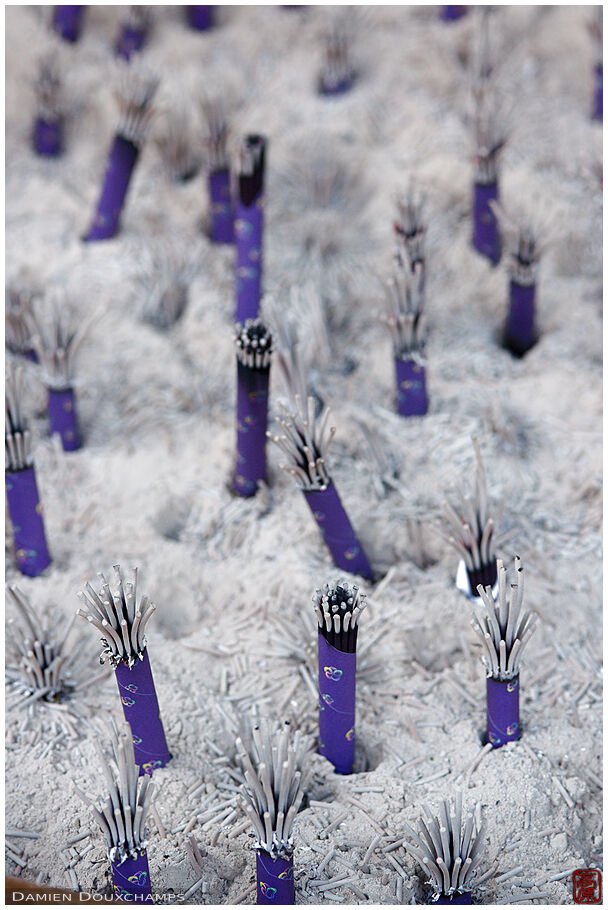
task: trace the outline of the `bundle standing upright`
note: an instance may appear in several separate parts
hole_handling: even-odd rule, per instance
[[[219,99],[202,98],[201,105],[207,129],[205,144],[207,152],[207,180],[209,203],[209,219],[208,232],[213,243],[226,244],[234,242],[233,211],[232,207],[229,159],[227,146],[228,136],[228,124],[226,111],[223,102]]]
[[[263,255],[264,201],[264,178],[267,141],[262,135],[248,135],[241,145],[237,186],[237,196],[234,227],[236,246],[236,310],[235,321],[244,324],[247,319],[255,319],[258,315],[260,304],[262,281]]]
[[[151,7],[143,5],[130,5],[120,27],[115,49],[118,56],[128,61],[136,53],[142,49],[147,38],[152,19],[152,12]]]
[[[391,310],[384,320],[392,334],[396,387],[396,406],[399,414],[404,417],[421,416],[427,413],[428,405],[426,378],[425,337],[423,317],[424,295],[424,271],[419,262],[412,271],[405,263],[402,256],[398,253],[395,258],[395,271],[393,279],[387,288]]]
[[[254,496],[257,491],[259,482],[266,480],[266,443],[270,370],[272,355],[272,336],[260,319],[246,321],[244,326],[236,325],[237,387],[237,447],[234,489],[237,494],[244,497]]]

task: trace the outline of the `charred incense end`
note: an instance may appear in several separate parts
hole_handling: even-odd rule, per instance
[[[356,585],[351,586],[344,582],[337,582],[333,585],[325,584],[323,589],[318,589],[313,597],[313,603],[319,631],[331,646],[346,653],[356,653],[359,618],[366,606],[366,595],[362,593]]]

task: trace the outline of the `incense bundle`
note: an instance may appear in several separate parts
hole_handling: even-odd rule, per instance
[[[36,153],[43,157],[59,157],[64,151],[63,132],[65,115],[62,80],[58,62],[55,54],[51,52],[40,59],[37,77],[34,83],[34,91],[36,102],[36,113],[32,138],[33,146]]]
[[[325,467],[326,454],[336,429],[328,427],[330,410],[326,407],[319,420],[315,414],[314,399],[309,396],[305,407],[300,396],[294,395],[294,411],[284,410],[284,416],[277,421],[284,433],[280,436],[268,436],[287,456],[290,463],[280,467],[293,476],[301,489],[337,567],[373,580],[373,572],[341,501],[335,486]]]
[[[228,125],[226,112],[222,100],[203,98],[201,104],[207,131],[206,140],[208,175],[207,179],[210,215],[208,232],[211,240],[215,243],[232,243],[234,239],[234,231],[231,195],[229,159],[227,147],[228,133]]]
[[[140,148],[145,138],[151,115],[151,105],[158,86],[159,80],[142,69],[137,69],[131,64],[123,73],[122,81],[116,94],[119,111],[119,118],[110,152],[101,192],[93,222],[84,240],[93,241],[112,238],[118,232],[120,217],[133,171],[137,162]]]
[[[31,450],[31,436],[25,420],[22,407],[23,395],[23,383],[22,369],[9,365],[5,382],[5,481],[9,513],[13,528],[15,555],[18,569],[26,576],[37,576],[47,568],[51,561],[46,540],[42,511]]]
[[[425,336],[423,318],[424,294],[424,265],[420,261],[416,262],[413,269],[405,263],[399,252],[395,258],[395,271],[392,281],[386,286],[391,310],[385,321],[392,335],[395,373],[396,379],[396,406],[399,413],[404,417],[425,415],[428,409],[428,400],[426,386]]]
[[[237,364],[237,449],[234,491],[245,498],[256,494],[259,482],[266,480],[266,444],[270,371],[273,346],[272,335],[260,319],[246,321],[244,326],[237,324],[235,337]]]
[[[136,758],[140,774],[152,774],[154,769],[166,765],[171,757],[167,745],[147,650],[146,625],[156,608],[145,594],[137,604],[137,582],[138,570],[134,568],[134,582],[123,584],[119,565],[114,567],[115,588],[112,592],[103,574],[97,573],[102,586],[97,593],[89,582],[85,586],[86,592],[80,591],[77,595],[84,607],[76,612],[101,632],[103,648],[100,657],[100,663],[107,661],[115,668],[116,679],[125,717],[131,727]]]
[[[146,40],[152,19],[152,12],[150,6],[138,5],[129,5],[124,19],[121,24],[115,48],[117,56],[129,61],[133,55],[141,50]]]
[[[492,205],[493,209],[505,234],[507,254],[507,268],[509,276],[509,306],[503,336],[504,346],[517,356],[521,357],[534,346],[538,339],[536,327],[536,281],[540,256],[545,246],[539,243],[538,232],[530,223],[522,221],[518,223],[511,221],[500,206]]]
[[[440,904],[472,904],[471,888],[473,875],[482,858],[481,848],[485,827],[484,823],[477,831],[475,813],[471,813],[465,823],[462,812],[462,794],[456,794],[453,811],[445,799],[440,806],[439,816],[433,816],[428,808],[424,805],[425,819],[418,817],[418,832],[405,822],[409,840],[405,840],[404,847],[422,867],[426,878],[433,889],[432,902]],[[478,803],[477,812],[482,807]]]
[[[194,30],[200,31],[209,29],[214,25],[214,10],[213,6],[205,6],[187,5],[186,8],[189,26]]]
[[[53,30],[65,40],[71,43],[75,43],[79,39],[82,22],[82,18],[85,6],[81,5],[76,5],[72,6],[54,6],[52,22]]]
[[[323,96],[334,96],[342,94],[350,90],[355,81],[357,74],[352,62],[352,46],[353,32],[351,20],[345,16],[332,18],[327,24],[322,37],[323,41],[324,59],[318,79],[318,92]]]
[[[254,828],[256,839],[254,846],[257,854],[257,904],[291,905],[295,903],[293,868],[293,823],[303,798],[309,750],[308,743],[297,730],[292,739],[289,721],[285,721],[280,731],[271,732],[267,725],[254,727],[250,743],[246,748],[241,738],[237,738],[238,757],[247,782],[241,788],[245,803],[245,811]]]
[[[104,835],[111,865],[113,890],[117,900],[128,903],[153,903],[147,854],[146,819],[154,786],[153,782],[145,775],[143,780],[137,780],[141,771],[136,762],[130,728],[126,721],[118,729],[113,720],[110,735],[113,761],[105,755],[97,739],[93,739],[107,786],[107,797],[96,803],[74,784],[74,788],[79,797],[91,807],[93,815]]]
[[[470,597],[474,597],[479,585],[494,587],[497,579],[497,574],[494,535],[494,522],[488,515],[488,498],[486,477],[478,441],[473,437],[473,443],[477,465],[475,480],[475,489],[473,498],[462,496],[463,505],[459,511],[445,499],[443,503],[444,516],[447,527],[446,532],[439,526],[438,531],[450,545],[454,547],[461,557],[456,580],[457,587]]]
[[[261,293],[263,250],[263,202],[265,163],[267,140],[261,135],[247,135],[241,145],[240,154],[234,229],[236,245],[236,312],[235,321],[244,324],[247,319],[255,319],[258,315]]]
[[[319,741],[319,753],[329,759],[338,774],[351,774],[355,752],[355,712],[356,652],[359,616],[365,607],[365,595],[360,593],[357,586],[350,586],[342,582],[331,587],[327,584],[312,597],[318,624]]]
[[[514,558],[516,578],[516,583],[510,586],[510,597],[507,601],[507,572],[502,562],[498,560],[498,599],[494,602],[490,587],[477,586],[482,605],[474,609],[474,620],[471,625],[481,638],[483,649],[482,659],[487,673],[487,740],[495,749],[510,741],[519,739],[521,734],[519,714],[519,677],[521,657],[536,627],[537,616],[522,609],[524,581],[524,571],[518,556]]]
[[[594,18],[589,24],[589,31],[593,42],[595,61],[593,69],[594,81],[592,112],[592,119],[596,120],[603,121],[603,6],[597,6],[594,11]]]
[[[447,22],[452,21],[456,21],[465,15],[467,11],[467,6],[449,5],[445,5],[441,7],[440,16],[442,20]]]

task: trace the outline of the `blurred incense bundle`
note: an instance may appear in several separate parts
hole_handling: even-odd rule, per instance
[[[364,594],[360,594],[358,587],[339,582],[332,586],[326,585],[312,597],[318,624],[319,742],[319,753],[329,759],[338,774],[351,774],[355,753],[356,654],[359,616],[366,606]]]
[[[247,319],[254,319],[258,316],[261,294],[263,257],[264,182],[267,141],[262,135],[247,135],[243,141],[240,148],[236,206],[234,227],[236,246],[236,310],[235,321],[244,324]]]
[[[123,584],[119,565],[114,565],[114,591],[110,587],[103,574],[97,573],[101,586],[97,593],[89,583],[77,594],[84,608],[77,609],[77,614],[101,631],[103,648],[100,657],[102,663],[108,660],[115,670],[116,679],[125,717],[132,730],[136,758],[140,774],[152,774],[154,769],[166,765],[171,757],[167,745],[147,650],[146,625],[156,608],[145,594],[137,604],[137,569],[133,570],[134,582]]]
[[[259,481],[266,481],[266,440],[268,416],[268,399],[272,350],[272,335],[260,319],[246,321],[244,327],[239,324],[235,327],[235,337],[237,364],[237,450],[234,489],[239,496],[250,497],[257,492]]]
[[[79,39],[82,23],[82,18],[86,7],[83,5],[77,5],[71,6],[53,6],[52,25],[55,32],[63,39],[71,43],[75,43]]]
[[[603,121],[603,5],[595,7],[592,20],[589,25],[589,31],[593,42],[594,54],[594,86],[592,110],[592,119],[596,120]]]
[[[129,61],[135,53],[141,51],[147,38],[152,21],[152,7],[143,5],[130,5],[121,23],[115,47],[117,56]]]
[[[352,47],[354,35],[354,23],[351,7],[343,7],[338,15],[331,13],[322,35],[324,57],[318,80],[318,93],[324,96],[333,96],[343,94],[351,88],[355,81],[357,74],[352,61]]]
[[[425,339],[423,316],[424,296],[424,269],[419,262],[414,270],[406,262],[399,251],[395,257],[395,269],[392,281],[387,284],[387,294],[390,306],[390,313],[383,319],[392,335],[394,363],[396,382],[396,404],[398,412],[404,417],[425,415],[428,409],[428,400],[426,388],[426,372]]]
[[[50,51],[39,60],[38,73],[33,85],[36,104],[36,111],[32,139],[35,152],[40,156],[53,158],[61,156],[64,150],[64,136],[65,104],[63,96],[63,88],[62,77],[58,59],[55,51]]]
[[[481,602],[480,607],[474,607],[474,619],[472,626],[481,639],[483,650],[482,658],[487,674],[487,708],[486,741],[496,748],[520,738],[521,732],[519,712],[519,678],[521,657],[536,627],[536,615],[522,609],[524,588],[524,571],[518,556],[514,560],[516,582],[510,585],[510,597],[507,601],[507,573],[502,561],[498,560],[498,596],[495,603],[490,587],[477,586]]]
[[[223,100],[204,97],[200,102],[206,126],[206,135],[205,142],[208,174],[207,180],[209,203],[209,220],[208,233],[213,243],[234,243],[234,230],[231,194],[229,158],[227,145],[228,139],[228,122],[226,109]]]
[[[443,21],[448,22],[455,21],[461,18],[467,13],[467,6],[449,5],[445,5],[441,7],[440,13],[440,17]]]
[[[185,8],[187,12],[187,18],[190,28],[197,31],[201,31],[206,30],[212,27],[214,23],[214,6],[208,6],[187,5]]]
[[[118,231],[120,217],[133,171],[138,160],[140,148],[146,136],[152,111],[152,104],[159,82],[158,78],[142,68],[123,64],[120,84],[116,94],[119,111],[119,117],[99,200],[93,221],[84,241],[94,241],[112,238]]]
[[[5,481],[9,513],[13,528],[16,565],[25,576],[37,576],[47,568],[51,561],[47,545],[31,447],[31,437],[23,412],[23,368],[8,364],[5,382]]]

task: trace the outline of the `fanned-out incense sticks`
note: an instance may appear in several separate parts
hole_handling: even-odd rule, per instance
[[[144,5],[129,5],[121,23],[115,49],[118,56],[128,61],[133,55],[142,49],[147,37],[152,21],[152,8]]]
[[[396,381],[396,404],[398,412],[404,417],[425,415],[428,409],[428,400],[426,386],[425,334],[423,320],[424,292],[424,263],[417,260],[413,268],[405,263],[401,253],[397,253],[395,260],[395,270],[393,278],[387,287],[390,308],[390,313],[384,320],[390,330],[392,338]]]
[[[342,94],[348,91],[355,82],[357,74],[352,61],[352,45],[354,32],[352,18],[343,12],[338,16],[332,15],[326,25],[322,35],[324,56],[320,73],[318,79],[318,93],[324,96],[333,96]]]
[[[64,151],[64,136],[65,104],[63,96],[63,83],[57,55],[53,50],[42,57],[39,62],[37,76],[33,84],[36,106],[36,111],[32,139],[34,149],[37,154],[43,157],[59,157]]]
[[[53,6],[52,26],[55,32],[63,39],[71,43],[75,43],[79,39],[82,24],[82,20],[85,8],[84,5],[69,5],[65,6]]]
[[[201,257],[198,241],[189,236],[181,237],[171,235],[156,241],[151,241],[141,252],[144,268],[137,278],[143,297],[141,316],[143,320],[159,330],[166,331],[179,321],[187,308],[191,283],[201,267]]]
[[[457,794],[454,801],[453,812],[446,799],[442,801],[438,816],[434,816],[427,806],[423,806],[426,818],[419,817],[417,831],[405,822],[408,839],[404,842],[405,848],[422,867],[434,892],[432,901],[439,904],[472,904],[471,891],[474,873],[482,858],[482,842],[486,824],[482,824],[478,831],[474,812],[464,821],[462,805],[462,794]]]
[[[214,25],[214,6],[209,6],[186,5],[188,23],[193,30],[202,31],[209,29]]]
[[[315,414],[314,400],[310,395],[305,403],[296,393],[292,412],[285,408],[283,416],[278,421],[283,435],[269,437],[287,455],[289,463],[280,467],[293,476],[301,489],[337,567],[369,579],[373,579],[373,573],[365,553],[356,535],[325,464],[327,451],[336,429],[328,426],[330,410],[326,407],[319,419]]]
[[[236,246],[236,312],[235,321],[244,324],[247,319],[254,319],[258,316],[261,293],[263,257],[263,206],[265,163],[267,140],[261,135],[249,135],[242,141],[239,157],[238,186],[234,227]]]
[[[461,507],[459,511],[444,499],[443,506],[446,529],[438,528],[439,533],[454,547],[461,557],[456,580],[457,587],[470,597],[474,597],[479,585],[495,587],[497,575],[494,534],[494,522],[489,516],[488,505],[487,482],[478,441],[474,438],[473,443],[477,465],[475,481],[475,490],[473,498],[463,495]]]
[[[227,147],[228,135],[228,122],[226,109],[222,100],[204,97],[200,102],[206,126],[206,136],[205,141],[208,175],[207,179],[209,200],[209,221],[208,232],[211,240],[215,243],[232,243],[234,239],[233,215],[231,197],[229,156]]]
[[[123,67],[121,83],[116,94],[119,111],[119,118],[109,157],[95,216],[92,225],[84,239],[90,241],[109,239],[117,233],[122,210],[133,171],[137,162],[140,148],[144,141],[152,113],[152,104],[159,82],[158,78],[142,68],[131,63]]]
[[[42,573],[51,562],[46,540],[40,500],[31,450],[31,435],[26,423],[23,411],[23,379],[22,368],[9,364],[5,382],[5,481],[10,518],[13,527],[15,555],[18,569],[25,575],[36,576]]]
[[[84,608],[76,612],[101,632],[103,648],[100,657],[100,663],[107,661],[114,667],[125,718],[131,727],[136,758],[141,774],[152,774],[154,769],[166,765],[171,757],[167,746],[147,650],[146,625],[156,608],[145,594],[137,604],[137,568],[134,572],[133,582],[124,584],[119,565],[114,567],[114,591],[109,585],[104,576],[99,572],[100,589],[97,593],[89,583],[77,594]]]
[[[498,559],[498,597],[495,603],[489,587],[478,586],[478,592],[481,599],[480,605],[474,608],[474,619],[472,625],[482,641],[483,649],[482,659],[487,673],[487,741],[496,749],[507,742],[519,739],[521,734],[519,711],[519,677],[521,657],[536,627],[536,615],[522,609],[524,589],[524,571],[518,556],[514,557],[516,583],[510,585],[510,596],[508,600],[507,572],[502,562]]]
[[[596,120],[603,121],[603,6],[595,7],[593,20],[589,24],[589,31],[593,41],[594,49],[594,83],[592,113],[592,119]]]
[[[245,810],[255,832],[255,848],[257,855],[257,904],[291,905],[295,903],[293,868],[293,823],[303,798],[309,749],[308,741],[297,731],[292,738],[289,722],[285,722],[281,729],[273,732],[267,723],[253,727],[251,740],[247,749],[241,738],[237,739],[238,757],[245,775],[246,785],[241,788],[245,799]]]
[[[355,752],[355,714],[356,652],[359,616],[366,606],[365,595],[360,593],[357,586],[350,586],[343,582],[337,582],[332,586],[327,584],[312,597],[318,624],[319,742],[319,752],[329,760],[338,774],[349,774],[352,770]]]
[[[31,309],[33,300],[40,293],[26,277],[18,277],[6,288],[5,297],[5,347],[12,353],[36,362],[37,357],[32,344]]]
[[[266,480],[266,444],[270,371],[273,346],[272,335],[260,319],[246,321],[244,326],[237,324],[235,331],[237,366],[237,448],[234,491],[245,498],[256,494],[259,482]]]
[[[467,6],[449,5],[445,5],[441,7],[440,16],[443,21],[448,22],[459,20],[461,18],[467,13]]]
[[[97,739],[93,740],[98,754],[107,788],[107,796],[96,802],[74,784],[77,795],[91,807],[93,816],[103,832],[111,866],[114,895],[119,902],[136,903],[153,903],[147,854],[146,819],[154,786],[153,782],[145,775],[142,781],[137,779],[141,771],[136,762],[129,723],[124,722],[118,729],[113,720],[110,738],[112,750],[112,761],[108,758]]]
[[[166,172],[169,178],[178,183],[185,183],[190,180],[198,173],[201,162],[201,157],[196,147],[189,110],[183,98],[171,98],[170,106],[165,109],[159,118],[159,125],[155,132],[154,139]]]

